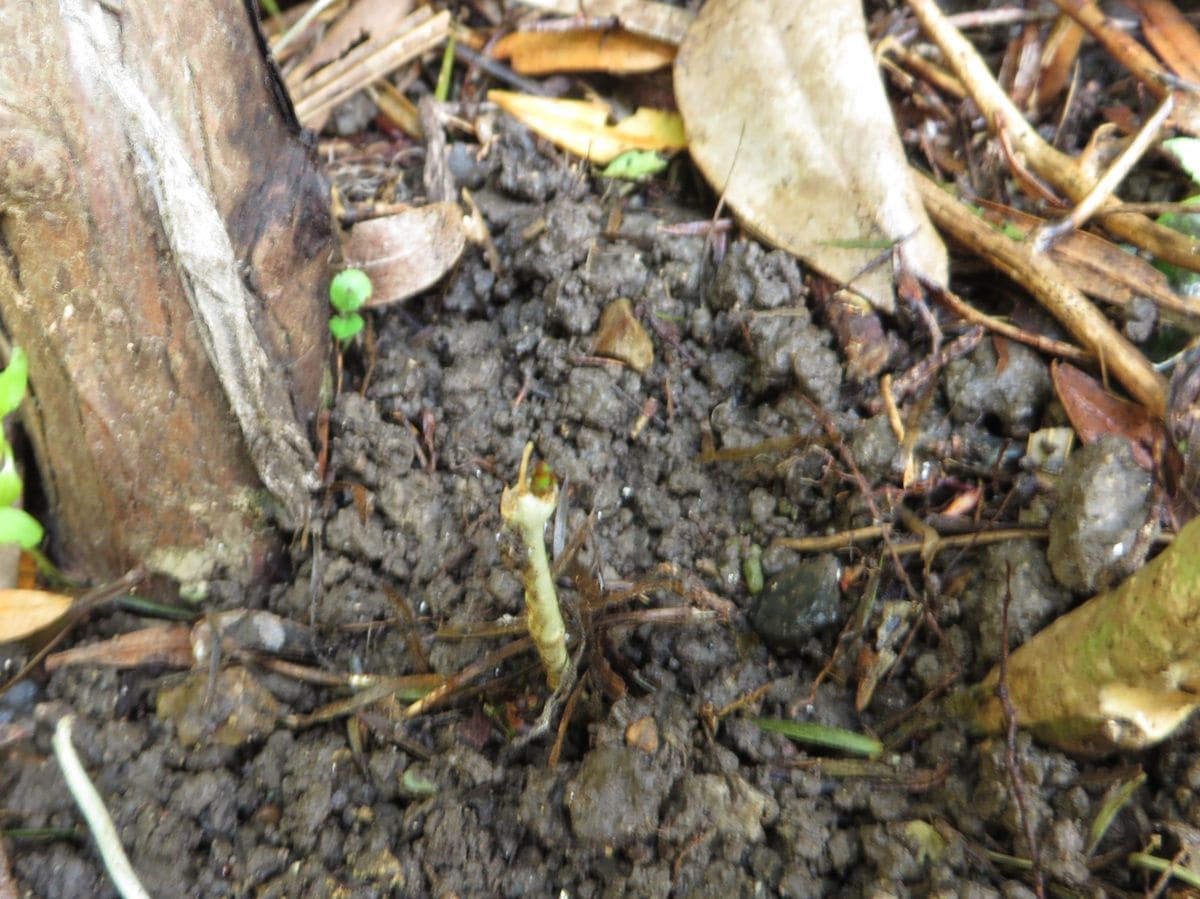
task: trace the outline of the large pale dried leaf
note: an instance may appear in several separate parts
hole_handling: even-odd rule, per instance
[[[671,44],[620,30],[581,29],[567,32],[511,32],[495,44],[491,55],[499,59],[510,59],[514,70],[522,74],[541,74],[576,71],[604,71],[616,74],[649,72],[665,67],[673,61],[677,49]]]
[[[21,589],[0,590],[0,643],[24,639],[59,619],[70,607],[73,601],[71,597],[39,590]]]
[[[615,124],[608,124],[611,108],[603,102],[546,98],[492,89],[487,97],[538,134],[564,149],[600,165],[607,164],[622,153],[634,150],[680,150],[686,146],[682,120],[675,113],[643,108]]]
[[[912,182],[867,38],[859,4],[790,0],[709,0],[689,30],[675,63],[675,90],[694,160],[747,228],[765,240],[791,252],[836,281],[849,282],[881,310],[893,308],[893,265],[883,265],[861,274],[879,255],[880,249],[849,247],[848,242],[905,240],[899,249],[903,264],[942,284],[947,272],[945,249],[926,216]]]
[[[462,210],[455,203],[445,202],[410,208],[399,213],[358,223],[352,229],[343,247],[347,265],[364,270],[371,278],[374,290],[369,306],[379,306],[409,298],[436,283],[459,259],[465,244]]]

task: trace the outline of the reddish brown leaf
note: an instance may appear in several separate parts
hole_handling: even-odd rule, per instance
[[[1155,445],[1166,441],[1166,432],[1161,422],[1154,420],[1142,406],[1117,397],[1110,393],[1093,377],[1067,363],[1056,363],[1051,366],[1052,379],[1058,396],[1073,427],[1083,442],[1090,443],[1107,434],[1125,436],[1132,442],[1135,460],[1146,469],[1153,468],[1153,453]]]
[[[1141,17],[1143,33],[1147,41],[1158,55],[1178,77],[1194,82],[1200,81],[1200,36],[1170,0],[1134,0],[1129,4]]]

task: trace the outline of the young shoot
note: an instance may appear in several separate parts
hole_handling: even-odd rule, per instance
[[[330,301],[335,311],[329,322],[330,331],[338,345],[335,394],[341,392],[343,363],[342,352],[352,339],[360,333],[364,326],[364,320],[358,311],[373,294],[373,285],[368,275],[360,269],[350,268],[337,273],[331,281],[329,289]]]
[[[541,659],[551,690],[557,690],[567,667],[566,634],[547,555],[543,528],[555,511],[558,497],[557,480],[548,466],[542,461],[528,472],[534,444],[529,441],[524,448],[516,485],[503,489],[500,510],[503,521],[518,533],[525,549],[526,557],[524,580],[528,630]]]
[[[372,295],[373,285],[368,275],[360,269],[350,268],[339,272],[331,281],[329,290],[331,306],[336,310],[329,323],[330,331],[342,348],[362,330],[364,322],[358,311]]]

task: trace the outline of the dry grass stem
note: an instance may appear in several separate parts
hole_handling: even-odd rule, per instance
[[[394,32],[378,37],[374,36],[348,53],[341,59],[319,70],[311,77],[292,87],[296,114],[302,124],[317,129],[333,106],[443,42],[449,34],[450,16],[447,10],[432,16],[428,7],[423,7],[403,20]]]

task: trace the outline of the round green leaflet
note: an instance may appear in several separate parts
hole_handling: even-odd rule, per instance
[[[329,322],[330,331],[336,339],[343,343],[349,340],[359,333],[365,325],[362,316],[357,313],[333,316]]]
[[[350,268],[340,272],[332,279],[329,290],[331,303],[338,312],[343,314],[355,312],[369,300],[373,292],[373,285],[368,275],[360,269]]]
[[[9,506],[0,508],[0,544],[7,543],[17,543],[24,549],[29,550],[35,548],[41,541],[44,533],[42,527],[35,518],[23,510]]]

